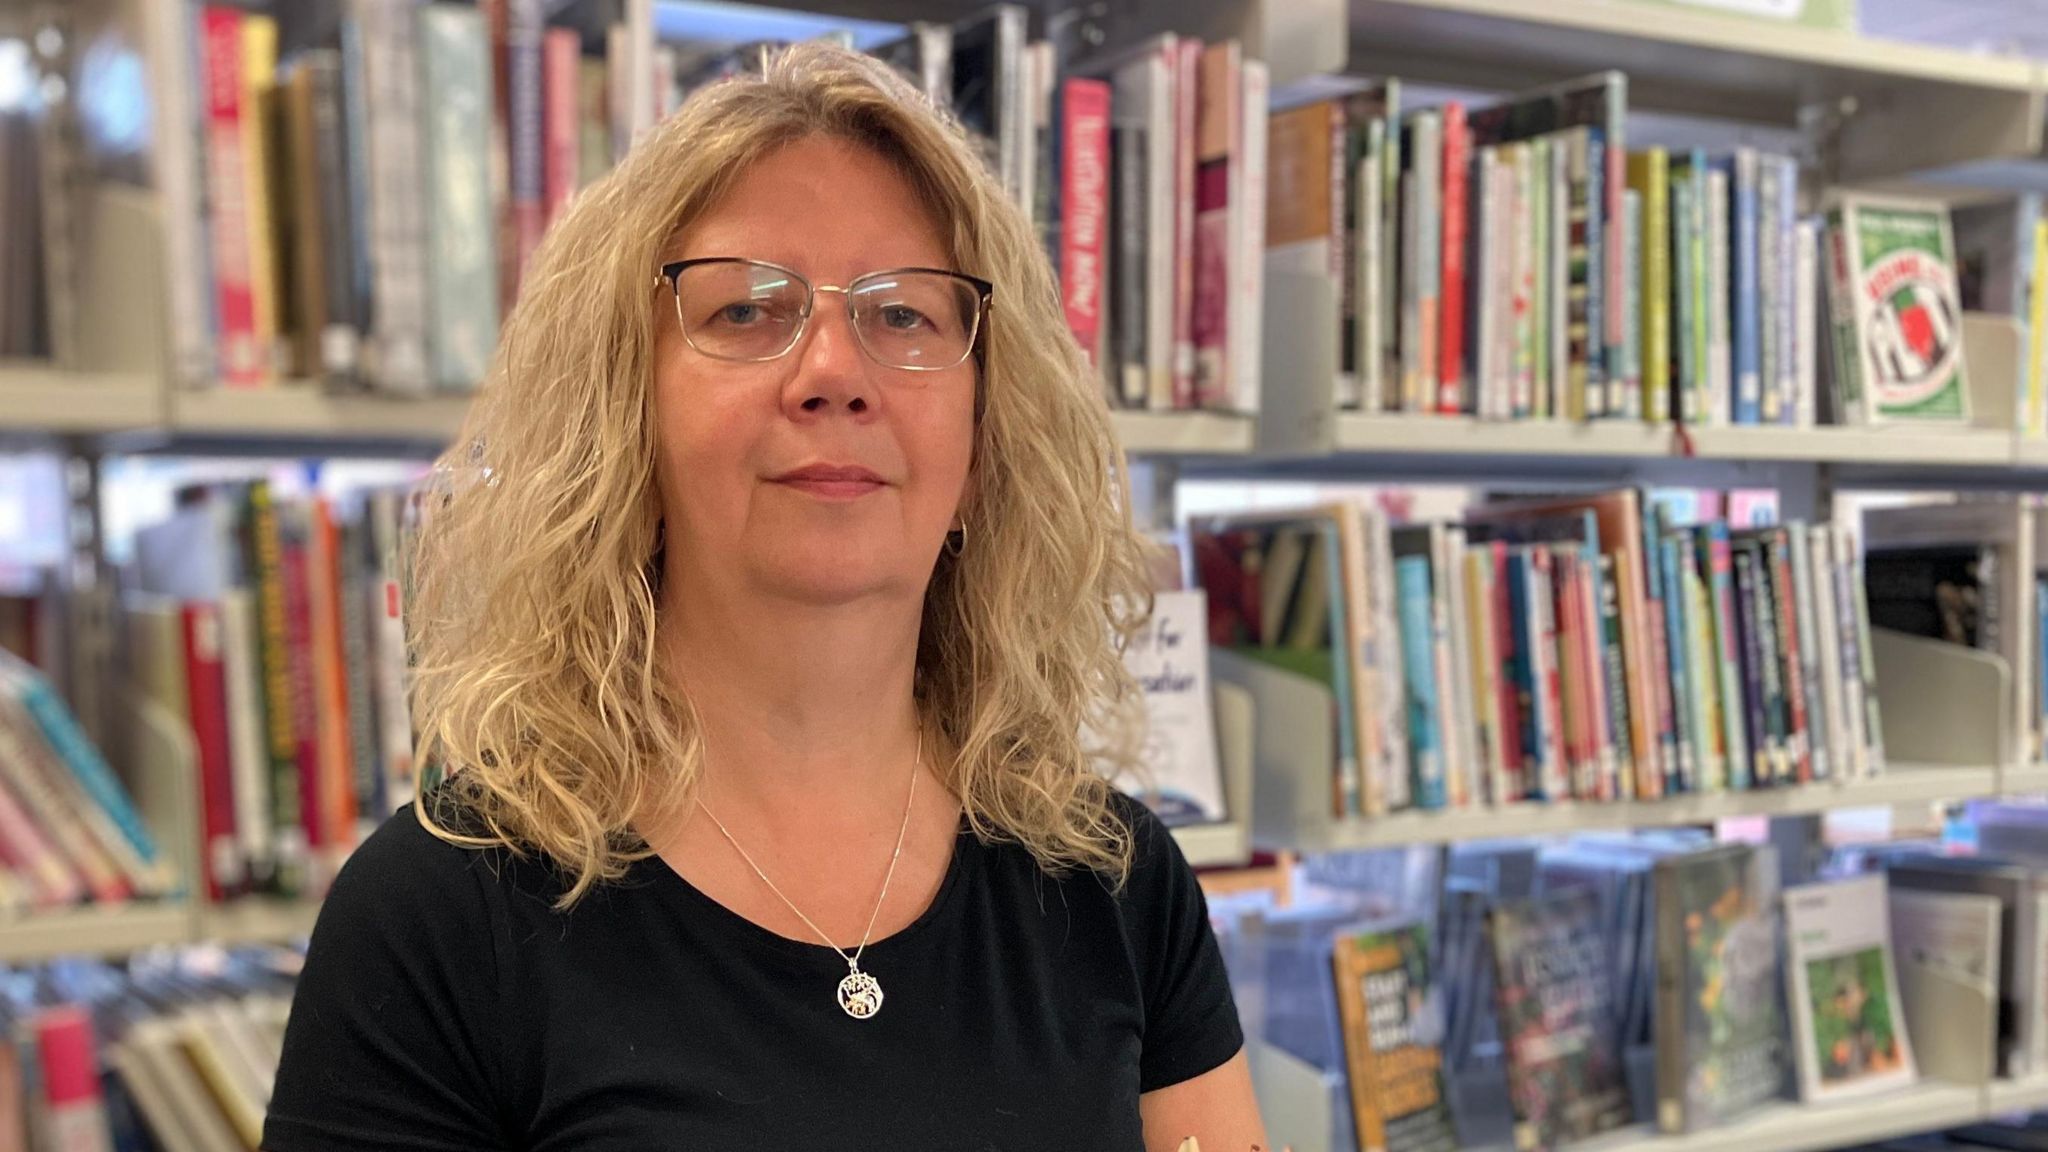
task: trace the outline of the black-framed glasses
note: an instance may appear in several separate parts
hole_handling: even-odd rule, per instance
[[[713,257],[664,263],[655,284],[671,288],[679,325],[688,345],[703,355],[727,361],[764,363],[787,354],[803,338],[819,292],[841,293],[859,344],[869,357],[885,367],[911,371],[936,371],[956,367],[973,352],[992,297],[992,283],[966,274],[931,268],[906,268],[869,272],[843,286],[814,285],[794,270],[765,261],[726,257]]]

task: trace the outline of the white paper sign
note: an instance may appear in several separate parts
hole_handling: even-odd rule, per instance
[[[1145,693],[1147,721],[1141,756],[1148,779],[1121,781],[1127,792],[1144,800],[1169,826],[1216,822],[1227,819],[1214,727],[1206,634],[1206,597],[1200,589],[1157,592],[1152,619],[1126,650],[1124,663]]]

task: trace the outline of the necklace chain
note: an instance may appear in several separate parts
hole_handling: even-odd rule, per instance
[[[917,748],[913,759],[911,780],[896,844],[875,905],[858,947],[850,954],[834,943],[827,934],[781,891],[700,797],[696,802],[725,838],[765,885],[827,945],[847,961],[852,972],[859,973],[859,960],[869,942],[874,925],[884,904],[904,843],[921,765],[923,732],[920,726]]]

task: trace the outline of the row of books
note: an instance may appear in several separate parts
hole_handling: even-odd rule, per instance
[[[158,843],[129,793],[41,671],[10,652],[0,651],[0,920],[33,909],[74,904],[88,900],[115,902],[173,896],[181,884],[170,855]]]
[[[1779,860],[1771,847],[1714,842],[1702,831],[1586,837],[1543,846],[1519,842],[1457,847],[1445,854],[1439,904],[1361,920],[1357,906],[1322,894],[1294,907],[1223,911],[1227,934],[1250,938],[1266,996],[1263,1037],[1326,1073],[1340,1130],[1332,1147],[1427,1149],[1502,1146],[1547,1150],[1634,1123],[1678,1134],[1721,1126],[1771,1100],[1830,1101],[1893,1090],[1924,1076],[1969,1084],[2039,1073],[2048,1027],[2038,974],[2048,952],[2031,911],[2046,882],[2037,856],[1945,856],[1921,844],[1884,847],[1832,878],[1780,890]],[[2042,845],[2043,810],[2023,809],[2031,848]]]
[[[138,533],[124,608],[129,666],[146,698],[174,722],[190,726],[196,754],[202,890],[215,901],[251,892],[319,893],[360,837],[413,794],[413,731],[407,694],[401,563],[407,544],[408,495],[381,488],[344,497],[276,498],[266,480],[196,487],[181,493],[175,515]]]
[[[625,28],[614,26],[602,45],[590,46],[576,29],[546,26],[542,0],[423,4],[416,0],[343,0],[339,19],[321,27],[313,5],[280,6],[276,17],[228,5],[174,0],[147,8],[159,126],[152,154],[166,229],[168,294],[177,379],[191,386],[257,387],[287,375],[406,393],[473,388],[480,381],[524,268],[544,230],[578,188],[605,172],[626,146],[629,103]]]
[[[1685,524],[1632,489],[1593,495],[1492,502],[1470,509],[1462,524],[1393,525],[1380,510],[1349,503],[1199,519],[1189,525],[1190,568],[1208,598],[1210,643],[1293,672],[1330,691],[1335,757],[1330,802],[1335,818],[1375,817],[1391,811],[1574,800],[1609,801],[1795,785],[1876,775],[1884,768],[1884,749],[1856,543],[1846,526],[1796,523],[1731,531],[1724,522]]]
[[[139,957],[123,965],[68,960],[8,981],[0,996],[0,1148],[89,1150],[160,1149],[164,1152],[237,1152],[258,1147],[279,1060],[300,954],[282,947],[223,951],[204,947],[176,953]]]

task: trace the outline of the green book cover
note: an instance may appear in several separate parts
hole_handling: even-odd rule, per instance
[[[1858,196],[1843,198],[1832,218],[1840,236],[1839,256],[1847,265],[1836,273],[1848,281],[1860,403],[1849,403],[1846,417],[1860,423],[1917,422],[1968,424],[1969,418],[1962,318],[1952,228],[1945,204]]]

